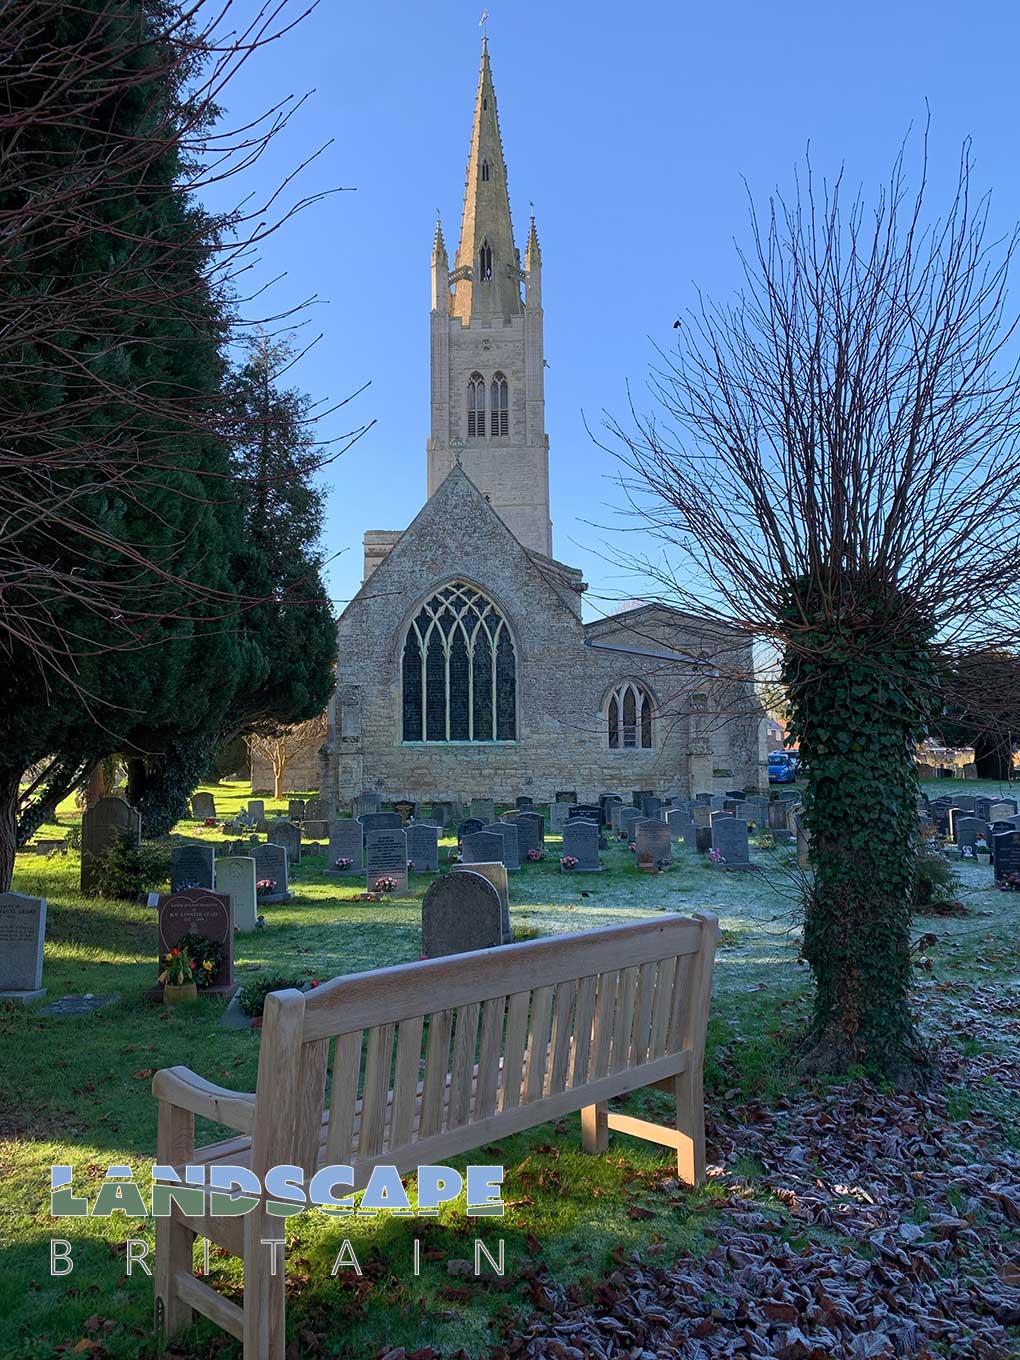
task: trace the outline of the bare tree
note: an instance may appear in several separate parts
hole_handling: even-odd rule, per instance
[[[246,738],[251,757],[264,759],[272,768],[274,784],[273,797],[279,799],[284,791],[284,781],[287,769],[296,760],[317,751],[327,737],[327,714],[323,713],[304,722],[265,733],[251,733]]]
[[[730,306],[703,301],[681,324],[678,348],[653,374],[652,389],[662,414],[608,422],[627,470],[622,477],[632,509],[668,544],[667,561],[642,563],[667,598],[751,634],[771,650],[773,675],[785,688],[791,730],[807,763],[806,813],[814,874],[805,920],[804,951],[817,983],[809,1067],[839,1070],[858,1063],[890,1074],[909,1074],[923,1057],[909,1012],[911,893],[916,835],[914,747],[944,702],[943,677],[964,654],[1015,645],[1020,631],[1020,387],[1005,291],[1018,233],[992,241],[985,200],[972,199],[969,148],[964,148],[956,190],[940,219],[925,213],[926,144],[920,190],[910,191],[899,156],[888,185],[869,208],[861,192],[845,206],[842,182],[820,186],[809,168],[790,200],[775,197],[764,220],[752,211],[752,249],[742,256],[744,289]]]

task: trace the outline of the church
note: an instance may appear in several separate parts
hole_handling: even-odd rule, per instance
[[[409,527],[365,532],[363,583],[339,619],[337,686],[329,717],[322,792],[339,808],[370,792],[387,799],[478,798],[552,800],[560,790],[586,801],[605,791],[647,790],[667,796],[765,786],[765,718],[753,684],[750,639],[708,621],[653,603],[585,623],[582,616],[583,573],[554,558],[549,489],[549,441],[546,433],[541,251],[534,217],[530,222],[522,265],[514,234],[491,65],[484,40],[469,151],[459,243],[451,269],[441,225],[437,224],[431,259],[431,424],[427,447],[427,501]]]

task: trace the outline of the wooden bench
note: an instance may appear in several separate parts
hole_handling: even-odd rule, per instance
[[[605,1150],[611,1129],[676,1148],[679,1177],[696,1185],[704,1176],[703,1058],[718,926],[714,915],[700,913],[691,918],[668,915],[618,927],[548,938],[333,979],[307,994],[288,989],[266,997],[255,1093],[237,1093],[208,1083],[183,1066],[161,1070],[152,1081],[158,1105],[158,1163],[177,1167],[190,1163],[246,1165],[263,1179],[275,1164],[300,1165],[308,1179],[321,1165],[350,1164],[361,1189],[378,1163],[394,1164],[402,1174],[455,1157],[517,1132],[580,1110],[583,1148],[592,1154]],[[261,1239],[282,1239],[285,1220],[267,1215],[263,1201],[245,1217],[175,1215],[157,1220],[155,1275],[157,1328],[166,1337],[190,1324],[194,1309],[242,1341],[245,1360],[284,1360],[285,1302],[283,1263],[272,1273],[273,1252]],[[244,1260],[244,1306],[228,1301],[192,1274],[193,1239],[197,1233]],[[607,1111],[609,1099],[649,1085],[664,1086],[675,1099],[675,1117],[667,1127]],[[198,1113],[241,1134],[195,1151],[194,1118]]]

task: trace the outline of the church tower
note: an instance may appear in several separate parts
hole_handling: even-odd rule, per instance
[[[468,477],[479,488],[525,548],[552,557],[548,475],[548,442],[544,422],[544,366],[540,247],[532,217],[523,268],[514,241],[506,172],[487,45],[484,38],[467,169],[460,241],[451,272],[441,226],[437,224],[432,255],[431,364],[431,436],[428,441],[428,493],[431,498],[459,459]]]

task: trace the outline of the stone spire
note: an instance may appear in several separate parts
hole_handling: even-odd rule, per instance
[[[521,313],[520,262],[514,243],[505,166],[487,43],[484,38],[467,170],[460,240],[453,273],[455,287],[449,311],[466,325],[474,321],[491,322]]]
[[[541,277],[542,257],[533,213],[532,213],[525,255],[526,301],[528,307],[532,309],[541,308]]]
[[[449,308],[450,299],[449,286],[449,269],[447,252],[443,235],[441,221],[437,213],[436,226],[433,245],[431,265],[432,279],[432,309],[447,312]]]

